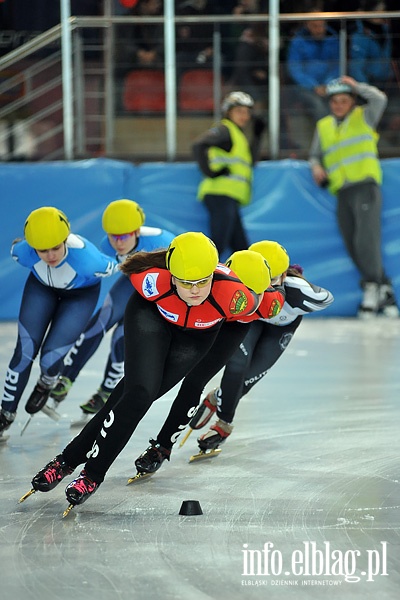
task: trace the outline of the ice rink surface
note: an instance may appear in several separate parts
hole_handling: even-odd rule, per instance
[[[397,600],[400,586],[400,465],[399,442],[400,393],[400,321],[361,322],[354,319],[330,319],[306,317],[281,360],[239,405],[234,431],[216,458],[188,464],[188,459],[197,449],[195,432],[154,477],[127,487],[127,478],[135,473],[134,460],[146,447],[165,418],[175,390],[153,405],[94,497],[63,519],[62,514],[67,505],[63,483],[49,494],[36,493],[20,505],[17,500],[30,489],[31,477],[65,446],[75,433],[69,423],[80,415],[79,403],[88,399],[100,383],[109,343],[108,336],[82,373],[60,409],[63,418],[57,423],[41,413],[35,416],[23,436],[19,435],[27,417],[23,407],[39,373],[36,363],[8,442],[0,444],[1,544],[0,548],[1,598],[17,600],[208,600],[286,599]],[[16,323],[1,323],[1,384],[15,344]],[[183,500],[199,500],[204,515],[190,517],[178,515]]]

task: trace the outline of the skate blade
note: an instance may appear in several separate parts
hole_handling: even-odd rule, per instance
[[[137,473],[136,475],[128,479],[127,484],[128,485],[139,481],[140,480],[147,478],[155,474],[153,473]]]
[[[74,504],[70,504],[67,508],[63,513],[62,518],[63,518],[67,517],[70,512],[74,507],[75,506]]]
[[[61,416],[54,408],[47,405],[46,405],[41,409],[44,414],[45,414],[53,420],[55,421],[59,421],[61,417]]]
[[[36,492],[36,490],[32,488],[31,490],[30,490],[20,498],[18,502],[20,503],[24,502],[27,498]]]
[[[71,428],[75,428],[84,427],[94,415],[87,414],[80,419],[71,422],[70,427]]]
[[[182,439],[179,445],[179,448],[181,448],[185,443],[191,434],[193,430],[192,428],[189,428],[189,430]]]
[[[215,449],[207,451],[201,451],[197,454],[196,455],[192,455],[189,459],[189,463],[208,458],[211,458],[218,455],[221,451],[220,447]]]
[[[0,435],[0,444],[5,443],[7,442],[10,437],[9,435]]]
[[[26,430],[32,419],[32,416],[30,416],[28,420],[22,429],[20,435],[22,436],[23,434]]]

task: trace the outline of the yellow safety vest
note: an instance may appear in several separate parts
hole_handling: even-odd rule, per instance
[[[219,171],[225,166],[229,168],[230,174],[227,176],[221,176],[214,178],[206,177],[199,186],[198,197],[201,201],[207,194],[230,196],[243,205],[247,205],[251,199],[251,191],[253,174],[251,150],[247,139],[242,130],[231,121],[227,119],[223,119],[221,123],[228,127],[232,142],[231,152],[227,152],[217,147],[212,147],[208,149],[208,154],[210,169],[214,171]]]
[[[378,183],[382,182],[382,173],[378,155],[377,144],[379,136],[375,130],[365,122],[363,108],[357,105],[342,122],[338,124],[333,116],[327,116],[317,122],[317,126],[323,157],[323,165],[327,173],[329,182],[328,189],[334,194],[343,187],[346,182],[359,182],[371,177]]]

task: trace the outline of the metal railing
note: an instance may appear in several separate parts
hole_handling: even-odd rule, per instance
[[[277,1],[271,1],[270,13],[237,17],[230,15],[215,15],[203,18],[174,16],[172,8],[173,2],[166,2],[166,15],[157,17],[115,16],[111,15],[110,0],[105,1],[105,17],[68,17],[59,25],[41,34],[0,58],[0,73],[13,71],[0,85],[0,99],[9,96],[10,100],[0,104],[0,121],[11,121],[20,110],[29,109],[23,119],[27,127],[33,129],[47,121],[47,125],[34,136],[38,148],[46,142],[54,140],[51,149],[40,150],[35,158],[41,160],[66,159],[105,155],[111,157],[117,155],[115,128],[117,116],[115,102],[115,27],[143,22],[164,24],[166,108],[164,118],[165,160],[174,160],[182,154],[177,146],[178,127],[174,28],[177,23],[215,23],[214,43],[214,119],[218,119],[221,96],[221,36],[218,26],[224,23],[253,23],[258,21],[268,23],[269,37],[269,117],[268,156],[279,159],[280,87],[279,61],[280,41],[280,23],[322,19],[340,21],[340,69],[343,74],[346,70],[347,21],[371,17],[400,18],[400,11],[384,12],[313,13],[277,14]],[[90,52],[96,53],[96,60],[87,60],[88,48],[81,35],[87,30],[100,32],[101,43]],[[67,50],[71,60],[66,69],[65,38],[67,34],[71,34],[71,45]],[[0,130],[0,148],[5,146],[9,132]],[[23,81],[24,93],[13,98],[13,91]],[[92,78],[95,83],[93,90],[87,82]],[[43,58],[39,56],[44,50],[48,54]],[[125,156],[135,161],[136,155]],[[70,86],[66,96],[66,87],[69,82]]]

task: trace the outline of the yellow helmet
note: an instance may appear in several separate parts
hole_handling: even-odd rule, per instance
[[[66,240],[70,232],[70,224],[65,214],[60,210],[54,207],[49,207],[45,206],[37,209],[31,212],[26,220],[24,227],[24,233],[27,243],[36,250],[44,250],[53,248]]]
[[[117,234],[117,235],[130,233],[140,228],[145,223],[145,214],[141,207],[134,201],[127,199],[120,199],[112,202],[107,206],[103,213],[102,220],[102,226],[105,232],[109,234]]]
[[[193,281],[205,278],[209,276],[214,272],[219,260],[218,252],[213,241],[201,232],[186,232],[175,237],[169,245],[166,255],[166,265],[171,274],[179,279]]]
[[[260,253],[249,250],[242,250],[234,253],[228,258],[225,264],[231,269],[248,288],[259,294],[263,292],[270,286],[271,280],[270,269],[268,263]]]
[[[289,256],[285,248],[276,241],[264,240],[251,244],[248,249],[260,253],[267,261],[270,267],[272,279],[279,276],[287,270],[289,266],[290,260]]]

